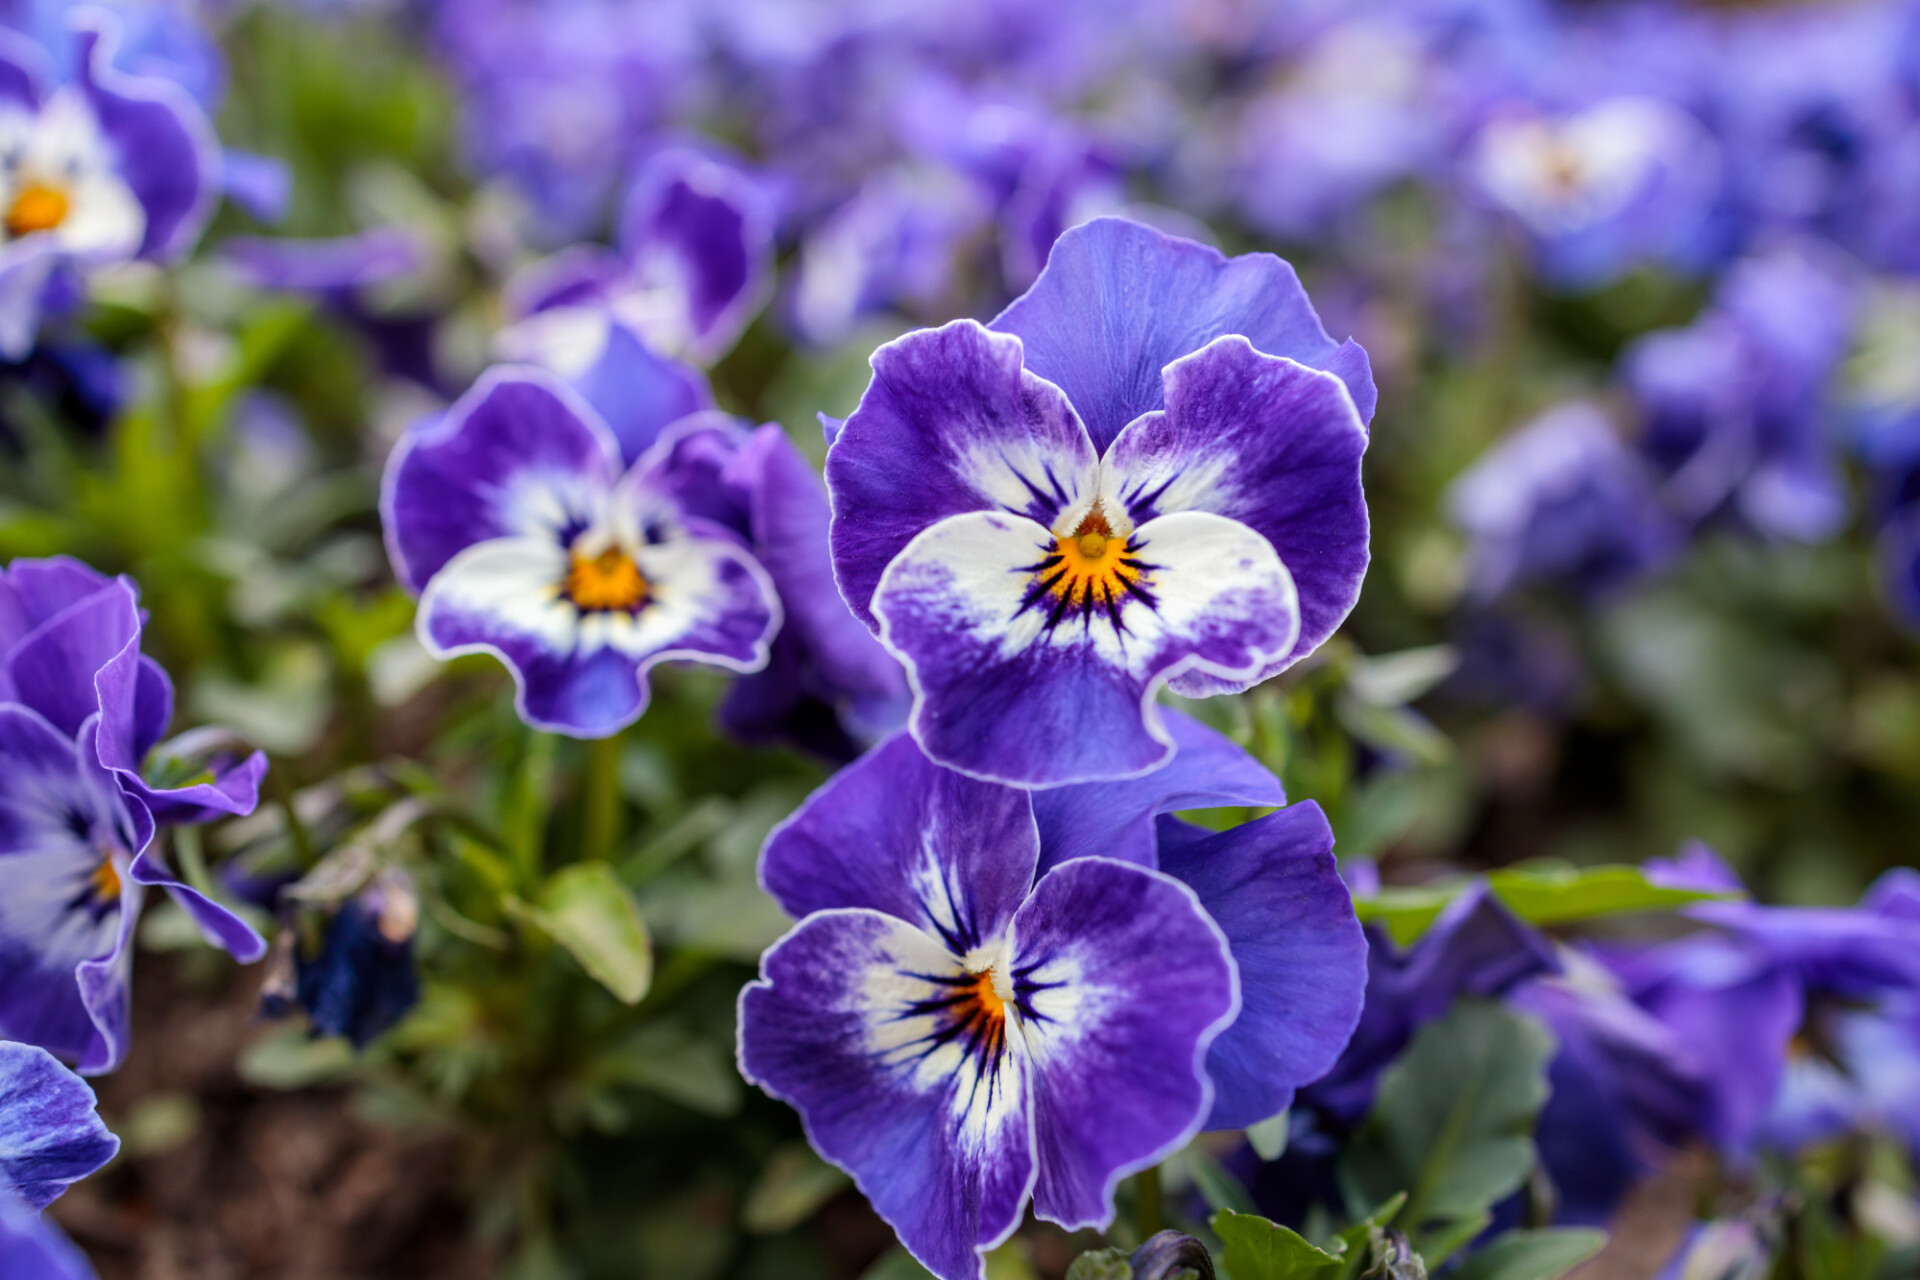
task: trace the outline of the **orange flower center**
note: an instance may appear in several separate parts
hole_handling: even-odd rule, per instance
[[[646,601],[650,587],[632,557],[616,546],[591,556],[575,552],[561,590],[577,608],[588,612],[635,611]]]
[[[69,198],[64,192],[56,188],[36,183],[26,186],[17,193],[6,215],[5,223],[8,234],[15,238],[60,227],[69,212]]]
[[[995,971],[990,969],[975,976],[975,984],[967,993],[975,1003],[979,1011],[988,1019],[996,1022],[1004,1021],[1006,1003],[995,986]]]
[[[1048,589],[1055,597],[1071,605],[1110,605],[1122,600],[1131,586],[1145,577],[1144,567],[1128,553],[1128,538],[1115,532],[1098,503],[1073,532],[1057,537],[1053,556],[1045,567]]]
[[[95,902],[104,905],[118,904],[121,895],[122,881],[111,857],[103,854],[98,864],[89,877],[89,889]]]

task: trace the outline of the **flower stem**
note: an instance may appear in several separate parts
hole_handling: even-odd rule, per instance
[[[620,742],[618,734],[589,742],[583,789],[582,857],[588,861],[605,861],[612,857],[621,835]]]
[[[1134,1223],[1138,1242],[1145,1242],[1164,1228],[1164,1208],[1160,1168],[1155,1166],[1140,1171],[1134,1178]]]

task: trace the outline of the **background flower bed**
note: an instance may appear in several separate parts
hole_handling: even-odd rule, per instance
[[[1850,904],[1879,872],[1911,862],[1920,754],[1909,477],[1915,408],[1916,21],[1910,7],[1371,5],[1350,13],[1150,4],[1119,23],[1098,6],[960,11],[457,3],[414,9],[132,10],[157,24],[141,65],[206,94],[222,61],[221,143],[287,163],[292,197],[277,221],[227,202],[184,266],[107,272],[8,374],[0,558],[68,553],[140,581],[151,637],[193,722],[225,722],[273,755],[273,787],[322,796],[346,778],[355,825],[404,795],[447,796],[557,865],[586,837],[585,778],[611,766],[619,783],[616,868],[643,908],[660,967],[632,1013],[499,905],[498,869],[446,831],[394,842],[423,893],[420,1007],[365,1052],[250,1021],[256,978],[181,945],[180,919],[152,912],[140,977],[134,1062],[102,1092],[128,1161],[54,1210],[109,1274],[162,1274],[196,1256],[153,1222],[221,1222],[222,1186],[272,1195],[286,1229],[224,1256],[243,1274],[457,1270],[698,1275],[859,1275],[889,1244],[851,1193],[807,1154],[792,1116],[733,1076],[732,997],[786,921],[752,882],[760,840],[827,772],[805,754],[736,746],[712,729],[723,679],[668,669],[614,761],[527,734],[492,663],[426,661],[379,542],[378,475],[402,429],[468,387],[512,313],[506,281],[550,251],[608,237],[628,177],[667,142],[723,147],[766,191],[777,257],[762,309],[710,371],[720,405],[823,456],[815,415],[852,411],[874,347],[912,326],[993,313],[1031,280],[1058,230],[1111,210],[1295,262],[1335,334],[1369,349],[1382,393],[1365,467],[1374,561],[1357,612],[1317,663],[1205,712],[1330,815],[1343,859],[1377,858],[1390,885],[1544,859],[1638,864],[1704,838],[1769,902]],[[1563,123],[1619,99],[1665,102],[1628,201],[1567,213],[1496,164],[1507,121]],[[211,834],[214,861],[290,839],[272,806]],[[66,19],[50,5],[14,17],[42,39]],[[1495,447],[1554,409],[1533,451]],[[1658,934],[1673,922],[1640,918],[1590,929]],[[355,235],[320,254],[268,241]]]

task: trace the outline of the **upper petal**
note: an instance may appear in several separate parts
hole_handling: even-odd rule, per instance
[[[221,154],[212,127],[198,103],[181,86],[160,77],[128,76],[109,65],[118,35],[118,21],[104,9],[88,13],[89,28],[80,35],[81,86],[116,157],[119,177],[129,186],[144,212],[144,235],[139,250],[142,257],[167,258],[188,250],[197,239],[216,203]]]
[[[1261,354],[1242,337],[1223,337],[1165,369],[1166,411],[1141,416],[1121,431],[1103,462],[1103,486],[1116,490],[1136,523],[1160,513],[1186,510],[1211,511],[1252,527],[1273,543],[1296,586],[1301,616],[1300,634],[1281,667],[1309,653],[1331,635],[1356,603],[1369,559],[1369,520],[1360,479],[1367,433],[1343,384],[1333,376],[1287,359]]]
[[[1329,338],[1291,265],[1270,254],[1252,254],[1230,259],[1208,246],[1173,237],[1124,219],[1103,216],[1066,231],[1055,243],[1045,268],[1033,286],[992,322],[992,328],[1020,336],[1026,344],[1026,367],[1063,389],[1102,451],[1135,417],[1163,407],[1161,369],[1226,334],[1243,335],[1259,351],[1334,373],[1348,387],[1363,422],[1371,419],[1376,396],[1366,352],[1351,340],[1339,345]]]
[[[7,663],[17,699],[41,714],[62,732],[72,737],[102,705],[95,678],[113,663],[114,670],[137,665],[141,632],[140,612],[132,586],[122,578],[57,614],[14,646]],[[115,712],[131,722],[134,692],[130,684],[123,690],[111,680],[107,689],[124,693]]]
[[[1053,788],[1033,793],[1034,813],[1041,835],[1042,873],[1066,860],[1081,856],[1103,856],[1150,867],[1157,866],[1154,817],[1176,811],[1237,805],[1271,807],[1286,803],[1279,778],[1230,739],[1182,712],[1163,708],[1161,714],[1176,747],[1173,759],[1165,766],[1139,779]]]
[[[478,543],[499,538],[544,536],[560,540],[569,529],[584,524],[620,472],[620,448],[607,427],[576,393],[539,369],[491,369],[440,418],[411,427],[386,464],[380,510],[390,557],[403,584],[418,592],[457,554]]]
[[[15,1194],[36,1210],[44,1208],[73,1183],[101,1168],[117,1151],[120,1144],[97,1115],[94,1091],[43,1048],[20,1043],[0,1042],[0,1195]]]
[[[1040,845],[1027,792],[971,778],[933,764],[904,732],[893,737],[835,775],[769,836],[761,858],[760,883],[795,917],[832,908],[869,908],[905,920],[943,939],[961,957],[1000,935],[1033,883]]]
[[[1151,698],[1160,682],[1184,672],[1204,671],[1227,678],[1247,677],[1293,646],[1298,624],[1291,584],[1270,543],[1243,525],[1208,513],[1185,512],[1163,517],[1133,532],[1119,556],[1131,569],[1070,594],[1058,575],[1055,540],[1044,528],[1018,516],[978,512],[948,518],[923,533],[891,565],[874,598],[884,643],[907,664],[917,697],[910,727],[933,760],[978,776],[1025,786],[1050,786],[1142,775],[1166,763],[1172,748]]]
[[[1278,1114],[1290,1104],[1295,1089],[1322,1077],[1338,1060],[1359,1020],[1366,987],[1368,946],[1333,856],[1333,834],[1318,805],[1307,802],[1176,849],[1161,849],[1161,869],[1189,886],[1227,938],[1240,977],[1241,1013],[1213,1043],[1206,1063],[1216,1091],[1209,1129],[1243,1128]]]
[[[740,169],[688,147],[671,147],[658,152],[641,167],[630,187],[621,221],[621,250],[644,286],[674,288],[684,315],[676,318],[686,353],[699,362],[710,362],[730,349],[763,300],[772,256],[773,222],[771,202],[762,185]]]
[[[1123,1176],[1161,1161],[1193,1137],[1211,1106],[1212,1092],[1204,1067],[1208,1046],[1239,1009],[1238,987],[1226,940],[1185,886],[1158,872],[1097,857],[1064,863],[1041,880],[1014,920],[1010,949],[1020,1048],[1030,1063],[1038,1176],[1034,1191],[1036,1214],[1068,1228],[1105,1227],[1113,1220],[1113,1193]]]
[[[810,1143],[823,1157],[846,1171],[912,1254],[942,1280],[979,1280],[985,1274],[981,1254],[1016,1229],[1034,1176],[1033,1135],[1024,1061],[1008,1044],[1005,1016],[967,994],[978,982],[938,942],[902,920],[873,911],[849,909],[812,914],[764,955],[761,979],[742,990],[739,1007],[739,1066],[743,1076],[800,1110]]]
[[[943,518],[965,512],[1010,511],[1047,525],[1093,492],[1097,454],[1064,394],[1023,368],[1020,342],[965,320],[907,334],[873,353],[874,380],[830,447],[825,476],[834,512],[831,534],[836,579],[851,609],[873,627],[872,597],[884,571],[915,536]]]

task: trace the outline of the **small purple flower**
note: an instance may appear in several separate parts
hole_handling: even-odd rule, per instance
[[[346,1037],[361,1049],[407,1014],[419,999],[419,982],[413,949],[419,915],[418,897],[404,874],[391,869],[378,876],[372,884],[340,905],[313,952],[295,951],[294,999],[306,1010],[316,1034]]]
[[[1843,265],[1804,245],[1743,260],[1726,273],[1711,307],[1685,329],[1658,332],[1641,339],[1623,355],[1624,379],[1644,418],[1643,450],[1667,478],[1664,490],[1679,513],[1696,522],[1728,510],[1750,527],[1769,535],[1812,541],[1829,536],[1847,519],[1845,488],[1823,433],[1828,387],[1847,351],[1855,323],[1857,297]]]
[[[387,463],[381,509],[390,556],[403,585],[421,594],[417,626],[422,642],[438,657],[490,652],[513,671],[520,716],[537,728],[583,737],[606,737],[638,718],[648,702],[647,672],[661,661],[692,660],[743,673],[762,669],[781,618],[779,598],[766,572],[724,528],[683,511],[671,495],[656,453],[624,468],[619,444],[605,423],[578,395],[539,370],[494,369],[443,415],[412,428]]]
[[[1324,641],[1355,603],[1369,553],[1360,467],[1374,395],[1364,351],[1329,340],[1289,265],[1264,254],[1234,259],[1119,219],[1097,219],[1063,234],[1037,284],[987,328],[968,320],[909,334],[875,352],[873,382],[828,452],[835,576],[850,606],[908,667],[916,690],[911,732],[935,761],[981,778],[1037,787],[1145,774],[1165,763],[1173,749],[1152,698],[1162,684],[1187,697],[1240,691],[1279,672]]]
[[[1591,404],[1575,403],[1553,409],[1494,446],[1455,481],[1447,497],[1451,519],[1471,540],[1467,591],[1480,604],[1490,601],[1523,584],[1545,581],[1563,584],[1590,598],[1632,582],[1671,558],[1680,546],[1680,528],[1662,506],[1651,469],[1621,442],[1602,412]]]
[[[1535,246],[1543,274],[1565,286],[1584,287],[1603,283],[1641,261],[1684,262],[1705,233],[1721,181],[1721,163],[1715,139],[1697,119],[1676,104],[1649,97],[1626,96],[1605,99],[1557,119],[1528,111],[1501,111],[1488,122],[1475,141],[1469,166],[1483,195],[1522,226]]]
[[[745,742],[787,741],[842,763],[904,725],[910,700],[903,669],[849,610],[834,585],[828,545],[829,508],[819,476],[777,423],[750,430],[722,414],[708,413],[683,420],[664,445],[663,472],[685,510],[728,528],[745,540],[779,591],[784,618],[765,669],[737,681],[720,708],[720,722],[731,734]]]
[[[193,823],[253,810],[266,759],[225,751],[198,752],[194,735],[155,747],[171,715],[172,688],[161,668],[139,652],[141,620],[131,583],[103,576],[74,560],[16,561],[0,578],[0,1036],[41,1045],[95,1073],[114,1069],[126,1050],[132,932],[147,885],[164,887],[211,941],[247,963],[264,954],[264,940],[239,918],[174,875],[152,845],[156,823]],[[212,760],[197,776],[167,776],[185,756]]]
[[[55,88],[47,82],[45,51],[22,36],[6,33],[0,41],[0,153],[8,158],[0,188],[0,355],[16,360],[32,346],[55,271],[66,266],[90,267],[140,258],[165,260],[187,250],[198,237],[218,193],[219,151],[210,126],[198,103],[173,81],[125,75],[111,62],[118,26],[105,11],[90,11],[78,37],[76,79]]]
[[[1071,1228],[1109,1224],[1117,1181],[1178,1149],[1202,1126],[1247,1124],[1275,1112],[1336,1057],[1358,1014],[1364,944],[1331,856],[1331,836],[1317,808],[1305,804],[1218,835],[1176,830],[1157,843],[1154,816],[1175,808],[1279,799],[1277,782],[1220,737],[1185,719],[1174,722],[1184,750],[1149,782],[1027,793],[941,769],[901,734],[837,775],[767,841],[761,882],[801,923],[763,957],[762,976],[740,998],[740,1066],[745,1077],[799,1108],[815,1148],[850,1174],[911,1252],[943,1280],[983,1275],[982,1253],[1016,1229],[1030,1194],[1037,1215]]]
[[[594,364],[615,329],[625,331],[649,351],[706,365],[728,352],[765,300],[772,252],[773,214],[770,197],[757,180],[733,165],[689,148],[670,148],[655,153],[636,172],[621,218],[618,255],[583,248],[563,252],[513,283],[508,302],[511,314],[522,317],[501,341],[526,348],[508,352],[512,359],[529,359],[551,349],[550,367],[583,372]]]

